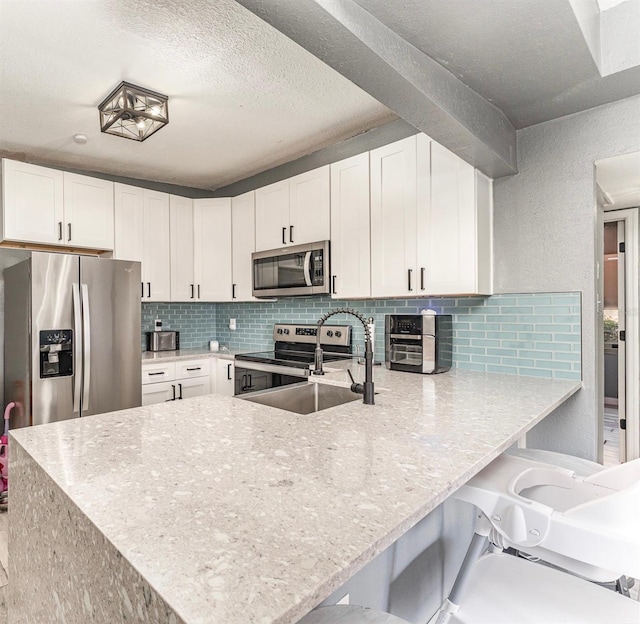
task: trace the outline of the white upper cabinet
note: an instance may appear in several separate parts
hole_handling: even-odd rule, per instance
[[[255,190],[255,223],[256,251],[275,249],[288,244],[289,216],[289,181],[286,180]]]
[[[114,187],[114,210],[115,214],[114,223],[115,227],[114,248],[114,258],[118,259],[143,262],[144,216],[144,192],[142,188],[116,183]]]
[[[3,214],[3,240],[60,245],[64,245],[63,172],[29,164],[3,159],[2,164]]]
[[[294,245],[310,243],[329,239],[330,235],[330,167],[329,165],[295,176],[289,180],[290,201],[289,220],[288,243]]]
[[[260,251],[279,248],[288,245],[304,244],[328,239],[330,235],[330,166],[325,166],[256,190],[255,208],[256,228],[256,251]]]
[[[417,205],[416,194],[416,137],[414,136],[376,149],[370,152],[371,181],[371,295],[375,297],[398,296],[416,293],[416,251],[417,247],[416,232]]]
[[[112,250],[114,245],[114,183],[110,181],[64,172],[64,193],[65,241],[68,246],[98,249]]]
[[[231,206],[232,226],[232,299],[240,301],[246,301],[255,300],[252,296],[252,269],[251,255],[255,250],[255,192],[252,191],[233,198]]]
[[[492,222],[492,181],[442,146],[431,141],[431,168],[430,233],[427,237],[428,259],[426,263],[427,279],[426,289],[429,294],[492,294],[491,267],[492,263],[491,244]]]
[[[196,298],[201,301],[230,301],[232,293],[232,252],[231,247],[232,235],[231,212],[231,198],[216,198],[212,199],[194,199],[194,260],[196,291]]]
[[[193,200],[188,198],[170,195],[170,219],[171,301],[194,301],[197,295],[197,291],[194,274],[194,211]]]
[[[492,188],[491,181],[457,156],[423,134],[371,151],[371,242],[372,282],[371,293],[372,297],[491,294],[491,274]]]
[[[108,250],[114,249],[114,186],[112,182],[5,159],[2,163],[3,195],[3,239],[20,242]]]
[[[142,267],[143,289],[143,301],[171,301],[170,223],[170,203],[168,194],[144,189],[144,193],[143,238],[143,260]]]
[[[369,153],[367,152],[331,165],[331,290],[333,298],[352,298],[369,297],[371,293],[370,204],[370,186]]]

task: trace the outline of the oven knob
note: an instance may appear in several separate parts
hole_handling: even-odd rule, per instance
[[[290,334],[290,330],[288,329],[284,329],[284,333],[285,335],[289,335]]]
[[[282,328],[278,328],[277,331],[277,333],[281,335],[283,332]]]
[[[342,332],[338,330],[336,330],[335,335],[338,339],[339,338],[342,336]]]
[[[333,336],[333,332],[332,330],[328,330],[326,336],[327,334],[327,337],[331,338]]]

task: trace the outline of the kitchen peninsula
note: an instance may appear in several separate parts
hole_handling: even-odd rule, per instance
[[[305,416],[230,397],[212,395],[14,431],[11,445],[10,568],[9,623],[14,624],[61,621],[71,624],[119,622],[189,624],[294,623],[448,497],[451,493],[582,387],[580,382],[452,370],[448,374],[425,376],[382,370],[375,371],[375,406],[356,401]],[[325,375],[321,383],[349,383],[344,369]],[[351,365],[357,379],[363,378],[363,366]]]

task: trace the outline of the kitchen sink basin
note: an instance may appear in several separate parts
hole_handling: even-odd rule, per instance
[[[362,396],[353,392],[347,387],[315,383],[305,383],[276,388],[241,396],[239,398],[261,404],[282,409],[300,414],[309,414],[357,400],[362,400]]]

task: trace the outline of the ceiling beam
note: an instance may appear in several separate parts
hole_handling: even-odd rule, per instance
[[[344,76],[412,125],[491,177],[495,178],[517,173],[516,130],[502,111],[476,93],[438,63],[404,40],[352,0],[236,0],[241,4]]]

